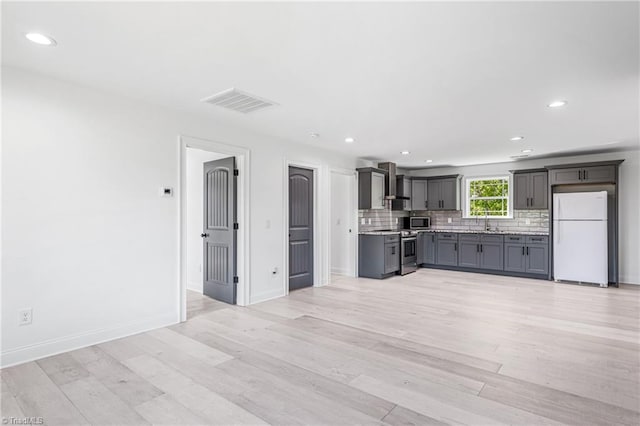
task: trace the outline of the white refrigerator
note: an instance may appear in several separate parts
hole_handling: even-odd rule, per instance
[[[598,284],[602,287],[608,286],[608,251],[607,228],[607,191],[597,192],[563,193],[553,194],[553,275],[555,280],[564,280]]]

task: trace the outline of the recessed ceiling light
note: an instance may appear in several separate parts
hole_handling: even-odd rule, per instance
[[[355,139],[352,137],[347,137],[346,139],[345,137],[345,142],[347,143],[351,143],[355,142]]]
[[[52,38],[48,36],[38,33],[28,33],[24,35],[26,36],[25,37],[32,42],[40,45],[49,46],[54,46],[58,43]]]
[[[515,136],[510,138],[510,141],[519,141],[524,139],[524,137],[522,136]]]
[[[410,153],[410,151],[402,151],[401,154],[404,155],[409,155]]]
[[[567,105],[568,101],[564,100],[558,100],[552,102],[547,105],[548,107],[553,108],[563,107],[563,106]]]
[[[429,160],[431,159],[424,161],[427,163],[432,163],[433,161],[434,160]]]
[[[533,152],[533,149],[524,149],[520,152],[525,153],[529,153]]]
[[[317,133],[310,133],[310,137],[313,138],[318,138],[319,136],[319,134]]]

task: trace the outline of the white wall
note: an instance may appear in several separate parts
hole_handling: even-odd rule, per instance
[[[409,173],[413,176],[433,176],[451,174],[461,174],[467,176],[476,176],[508,173],[509,170],[545,167],[547,165],[602,161],[624,159],[619,170],[619,214],[620,282],[625,283],[640,284],[640,222],[639,218],[640,206],[640,151],[635,150],[602,154],[593,154],[541,159],[534,159],[515,162],[491,164],[474,166],[432,168],[421,170],[413,170]]]
[[[179,197],[161,198],[158,189],[163,186],[179,187],[178,135],[183,134],[251,148],[251,274],[250,303],[284,295],[284,264],[283,191],[285,179],[285,159],[320,165],[326,172],[321,186],[327,189],[321,201],[328,199],[329,167],[352,168],[358,166],[355,158],[307,145],[291,143],[223,125],[206,118],[192,116],[5,66],[2,71],[2,342],[2,366],[177,322],[178,318],[178,225]],[[33,325],[18,327],[18,310],[33,307]],[[328,206],[320,228],[328,241]],[[328,281],[328,266],[321,271],[323,283]],[[279,275],[270,274],[278,266]]]
[[[186,153],[186,230],[187,234],[186,253],[186,264],[187,288],[202,293],[203,291],[203,276],[202,272],[203,250],[203,244],[200,235],[203,231],[203,164],[206,162],[228,157],[228,155],[215,153],[197,149],[187,148]]]
[[[357,225],[354,224],[354,202],[357,196],[354,192],[354,186],[355,180],[354,175],[348,175],[341,173],[331,172],[331,248],[330,252],[331,260],[331,272],[336,274],[351,275],[355,273],[354,268],[354,235],[357,235]]]

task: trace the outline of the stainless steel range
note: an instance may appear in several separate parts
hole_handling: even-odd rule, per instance
[[[409,273],[417,271],[417,236],[418,232],[414,230],[403,230],[401,233],[401,256],[400,275],[405,275]]]

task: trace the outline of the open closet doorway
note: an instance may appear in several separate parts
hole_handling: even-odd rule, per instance
[[[189,137],[181,137],[181,214],[180,239],[181,243],[180,282],[180,316],[182,321],[186,320],[189,309],[189,317],[208,308],[224,303],[244,305],[248,304],[248,205],[247,168],[249,153],[246,149]]]

